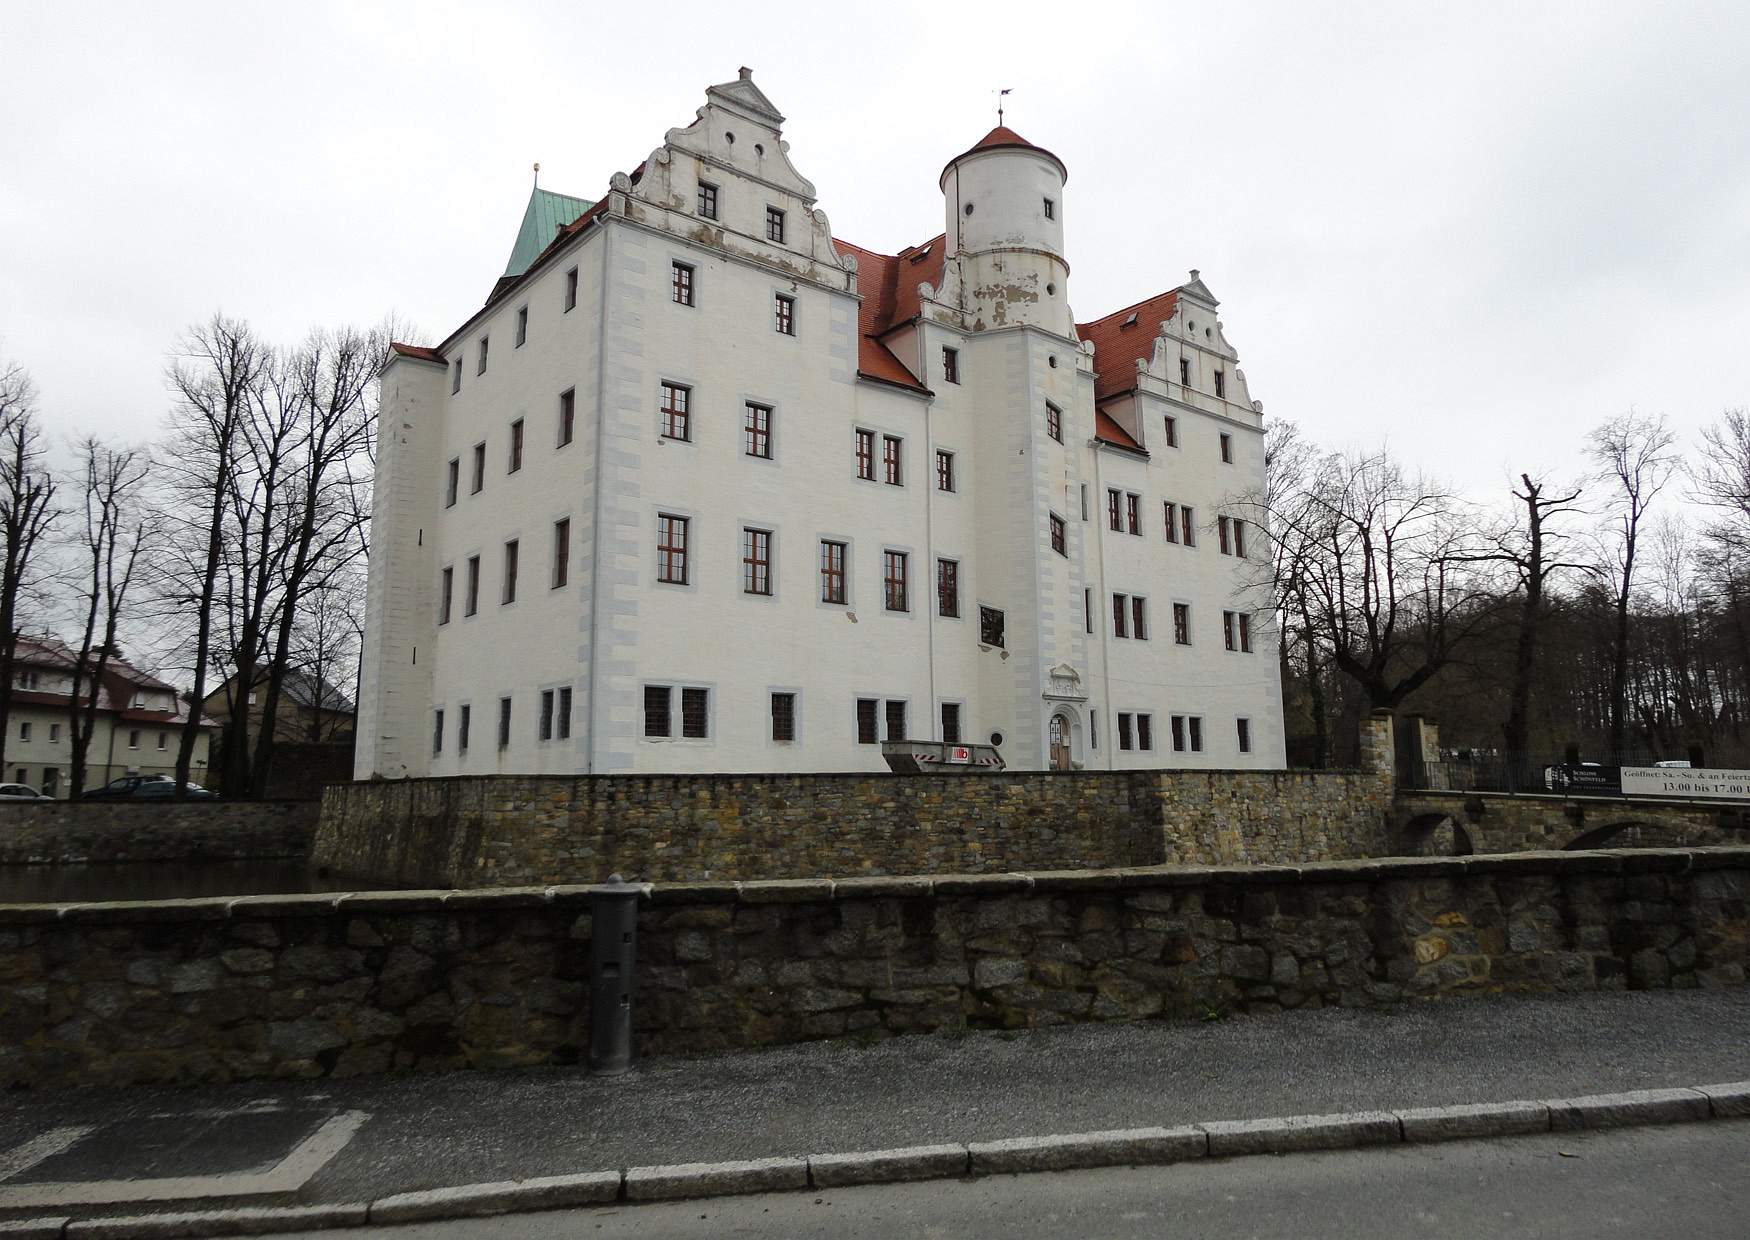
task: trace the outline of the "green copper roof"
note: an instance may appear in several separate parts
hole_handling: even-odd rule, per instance
[[[535,187],[532,192],[511,254],[504,275],[511,278],[522,274],[554,239],[561,228],[575,220],[593,205],[591,201],[551,192]]]

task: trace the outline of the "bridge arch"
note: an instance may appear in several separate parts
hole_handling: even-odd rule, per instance
[[[1474,842],[1465,824],[1453,814],[1444,812],[1428,812],[1414,815],[1405,825],[1402,832],[1402,841],[1406,855],[1435,855],[1464,856],[1475,853]]]

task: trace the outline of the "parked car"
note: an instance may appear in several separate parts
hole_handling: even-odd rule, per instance
[[[104,786],[84,793],[82,799],[169,800],[176,797],[176,783],[171,777],[160,775],[131,775],[119,778]],[[218,794],[191,782],[186,787],[188,800],[218,799]]]
[[[54,800],[55,798],[39,791],[27,785],[16,783],[0,784],[0,801]]]

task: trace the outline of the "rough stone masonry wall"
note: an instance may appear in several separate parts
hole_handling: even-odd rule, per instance
[[[596,882],[613,872],[652,881],[1003,871],[1189,862],[1285,861],[1388,854],[1389,776],[1342,773],[1136,771],[922,776],[838,774],[733,776],[475,777],[347,784],[327,789],[313,860],[337,872],[400,885],[478,886]]]
[[[1743,985],[1750,958],[1750,848],[1597,852],[1335,863],[1299,867],[1163,868],[967,876],[654,885],[640,911],[635,1027],[643,1053],[687,1052],[853,1035],[1209,1015],[1331,1005],[1377,1007],[1415,999],[1492,992]],[[575,1061],[587,1037],[588,896],[574,888],[0,908],[0,1085],[128,1084],[524,1065]]]
[[[1400,841],[1404,851],[1416,851],[1418,835],[1443,816],[1462,827],[1475,852],[1500,853],[1551,849],[1630,846],[1691,847],[1750,843],[1750,812],[1731,803],[1666,802],[1644,799],[1432,791],[1400,792],[1395,803],[1395,815],[1407,828]]]
[[[302,858],[308,855],[319,809],[315,801],[269,802],[45,801],[37,802],[0,802],[0,865]]]

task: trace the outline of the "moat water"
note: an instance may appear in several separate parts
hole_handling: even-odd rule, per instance
[[[359,884],[321,873],[296,860],[111,863],[56,865],[0,865],[0,903],[52,903],[147,900],[359,890]]]

